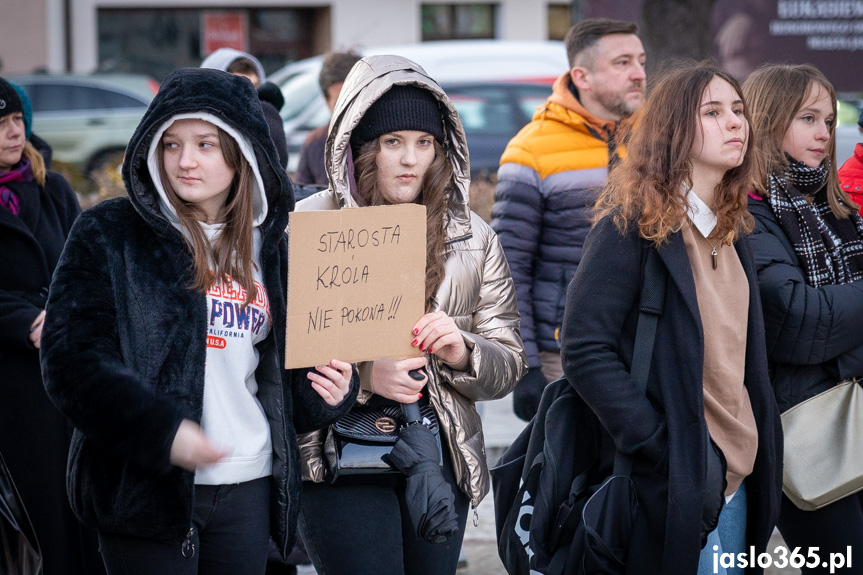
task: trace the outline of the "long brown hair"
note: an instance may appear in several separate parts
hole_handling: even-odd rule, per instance
[[[795,116],[816,89],[824,89],[830,96],[834,122],[830,129],[830,142],[828,156],[830,163],[827,182],[827,196],[831,209],[837,217],[844,218],[856,212],[858,207],[839,186],[835,145],[835,120],[837,113],[837,106],[835,90],[827,78],[815,67],[807,64],[799,65],[774,65],[762,66],[752,73],[743,84],[743,93],[752,114],[755,137],[752,147],[755,156],[751,184],[752,188],[762,197],[769,197],[768,176],[772,173],[782,175],[790,164],[782,147],[784,138]]]
[[[167,196],[177,214],[182,227],[188,232],[183,236],[193,257],[194,267],[194,277],[190,287],[195,290],[206,291],[219,281],[229,285],[229,277],[238,282],[247,292],[244,307],[256,298],[257,292],[253,277],[254,255],[252,226],[253,218],[253,191],[254,173],[234,138],[215,125],[218,131],[220,148],[227,165],[235,171],[226,204],[224,228],[211,245],[199,221],[206,221],[206,215],[200,208],[180,198],[172,187],[165,171],[163,145],[158,147],[160,177]]]
[[[46,182],[46,168],[44,160],[42,156],[29,140],[25,142],[22,154],[30,163],[32,172],[35,180],[40,186],[44,186]]]
[[[631,138],[627,145],[627,156],[610,174],[596,205],[596,221],[612,212],[616,226],[623,233],[631,223],[637,223],[640,236],[659,246],[666,242],[669,236],[680,229],[687,216],[687,201],[681,190],[684,184],[691,186],[691,156],[697,130],[701,130],[698,118],[698,112],[705,87],[716,77],[724,79],[741,95],[739,83],[726,71],[711,62],[676,64],[668,69],[655,84],[645,104],[637,115]],[[741,234],[750,232],[754,222],[747,210],[747,186],[749,182],[752,152],[747,152],[741,164],[725,173],[715,191],[710,207],[718,221],[711,236],[725,243],[731,243]],[[753,138],[750,123],[748,142]],[[744,118],[750,119],[744,106]]]
[[[442,145],[435,138],[434,142],[435,158],[424,176],[420,194],[416,201],[426,207],[427,221],[427,244],[425,293],[426,311],[433,309],[435,295],[445,275],[444,263],[445,261],[446,217],[453,177],[453,168],[448,155]],[[360,197],[367,206],[384,205],[388,203],[379,190],[377,184],[377,169],[376,158],[380,148],[380,138],[362,144],[354,161],[355,176]]]

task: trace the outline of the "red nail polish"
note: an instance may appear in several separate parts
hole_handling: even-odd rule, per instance
[[[429,353],[433,353],[433,351],[430,347],[428,351]]]
[[[414,341],[413,339],[412,345],[416,346],[418,342],[419,341],[415,339]]]
[[[414,335],[418,335],[418,329],[414,329],[413,332]]]
[[[418,399],[421,399],[423,395],[424,394],[420,393],[417,395],[419,396]]]
[[[420,349],[424,351],[424,349],[425,349],[423,345],[420,345]]]

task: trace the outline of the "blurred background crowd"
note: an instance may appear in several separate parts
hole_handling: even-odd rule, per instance
[[[852,72],[863,41],[863,14],[855,13],[853,3],[772,1],[696,0],[684,3],[664,0],[578,0],[570,3],[545,0],[501,0],[491,3],[384,0],[333,0],[310,7],[308,2],[284,0],[246,8],[243,4],[216,9],[201,0],[186,2],[181,9],[168,2],[149,3],[145,9],[132,0],[41,0],[21,3],[15,17],[0,20],[0,74],[23,88],[31,101],[33,129],[53,150],[52,168],[67,177],[85,207],[123,192],[118,169],[127,141],[165,76],[179,66],[198,66],[218,49],[230,48],[253,55],[261,67],[259,82],[272,81],[285,99],[280,111],[288,153],[288,173],[297,173],[301,149],[310,132],[328,123],[330,113],[318,80],[324,52],[354,50],[359,54],[396,53],[416,61],[443,86],[458,109],[467,132],[473,180],[472,208],[488,220],[498,163],[505,146],[550,94],[553,80],[567,67],[563,37],[571,25],[586,17],[609,17],[639,22],[648,58],[648,71],[675,57],[714,58],[741,80],[763,62],[813,63],[823,71],[838,91],[837,159],[840,164],[850,157],[859,138],[856,122],[863,102],[863,77]]]

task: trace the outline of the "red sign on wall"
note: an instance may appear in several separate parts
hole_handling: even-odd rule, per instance
[[[248,51],[248,30],[246,13],[242,11],[227,11],[223,12],[203,12],[201,18],[201,55],[206,56],[220,48],[231,48],[246,52]]]

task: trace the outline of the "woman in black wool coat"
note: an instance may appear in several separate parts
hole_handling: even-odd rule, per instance
[[[72,229],[51,286],[42,347],[42,363],[47,393],[74,425],[67,487],[74,511],[84,524],[98,530],[100,548],[108,574],[264,574],[270,537],[284,556],[294,542],[301,474],[295,433],[317,429],[337,420],[352,406],[358,387],[350,364],[335,360],[314,369],[284,370],[288,215],[293,206],[290,181],[280,164],[252,84],[239,76],[208,69],[180,69],[166,78],[129,144],[122,173],[129,197],[107,201],[82,214]]]
[[[752,106],[756,137],[754,150],[758,159],[753,174],[754,192],[749,200],[749,209],[755,219],[755,230],[749,240],[755,259],[763,305],[772,383],[780,410],[785,411],[851,377],[863,378],[863,219],[839,184],[835,148],[836,94],[828,79],[812,65],[770,65],[753,72],[742,86],[748,103]],[[788,497],[783,496],[778,526],[788,548],[817,549],[822,558],[833,552],[844,556],[850,547],[850,562],[858,573],[863,565],[863,493],[857,492],[814,511],[799,510]],[[802,574],[825,574],[833,570],[825,565],[803,566]]]
[[[0,247],[0,394],[0,449],[24,502],[42,549],[45,575],[100,573],[101,568],[94,534],[87,533],[76,520],[65,497],[65,474],[71,427],[61,413],[52,405],[43,388],[39,360],[45,303],[51,278],[71,227],[80,210],[76,197],[66,181],[58,174],[46,171],[42,157],[26,138],[23,102],[12,85],[0,77]]]
[[[713,574],[714,560],[724,553],[764,552],[778,515],[781,488],[781,433],[779,416],[768,378],[762,315],[752,257],[742,236],[753,227],[745,206],[752,154],[745,153],[752,134],[738,83],[728,72],[709,64],[691,64],[670,71],[652,90],[627,147],[628,157],[612,172],[597,205],[598,222],[586,240],[583,259],[569,287],[563,326],[562,355],[565,375],[595,416],[600,438],[596,456],[594,480],[599,481],[611,473],[615,449],[634,456],[632,476],[640,504],[628,550],[627,573],[675,575]],[[649,249],[657,251],[667,278],[663,312],[658,321],[646,393],[640,390],[630,372],[639,308],[642,269]],[[749,568],[746,574],[761,573],[763,569]]]

